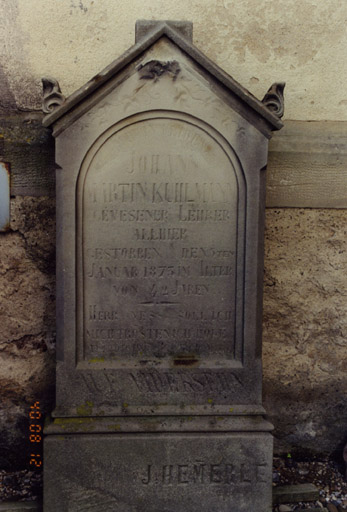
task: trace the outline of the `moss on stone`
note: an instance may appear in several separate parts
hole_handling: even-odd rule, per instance
[[[91,416],[93,413],[93,402],[89,401],[86,401],[85,404],[81,405],[80,406],[76,408],[77,414],[82,417],[87,416]]]
[[[121,428],[122,427],[118,424],[111,424],[113,425],[109,425],[107,426],[108,430],[113,431],[119,431]]]

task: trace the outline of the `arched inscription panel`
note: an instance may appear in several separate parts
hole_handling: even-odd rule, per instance
[[[102,361],[116,367],[127,362],[146,364],[154,361],[162,366],[193,364],[211,366],[242,360],[242,280],[238,269],[242,271],[245,222],[245,185],[240,165],[230,146],[214,129],[189,116],[173,112],[150,112],[130,118],[108,130],[91,148],[81,168],[77,189],[77,253],[78,361]]]

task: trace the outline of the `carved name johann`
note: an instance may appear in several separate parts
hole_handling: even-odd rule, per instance
[[[238,262],[242,260],[242,238],[244,230],[243,201],[244,190],[242,171],[229,145],[209,127],[187,116],[183,118],[153,112],[149,115],[136,116],[126,124],[113,127],[91,149],[80,172],[78,187],[78,259],[81,268],[78,276],[80,339],[78,356],[80,361],[101,357],[116,361],[123,358],[162,359],[188,356],[239,359],[242,346],[234,341],[242,338],[236,327],[236,299],[241,290],[237,288],[236,275]]]

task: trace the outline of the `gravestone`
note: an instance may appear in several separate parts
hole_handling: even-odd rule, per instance
[[[272,427],[264,418],[261,394],[261,325],[265,172],[270,132],[281,128],[283,84],[274,84],[261,103],[192,45],[192,23],[141,21],[136,24],[136,44],[69,98],[64,98],[55,79],[44,79],[44,126],[52,126],[56,140],[57,188],[57,385],[56,406],[51,424],[45,429],[44,512],[117,512],[232,512],[271,511]]]

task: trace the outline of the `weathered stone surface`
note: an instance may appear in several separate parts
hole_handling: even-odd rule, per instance
[[[330,452],[345,433],[344,381],[340,368],[344,358],[343,347],[337,347],[336,341],[341,344],[345,338],[346,262],[344,254],[346,237],[343,227],[347,212],[299,210],[268,210],[268,236],[269,250],[266,258],[267,274],[271,279],[265,283],[265,309],[266,321],[264,334],[265,392],[266,406],[276,427],[277,450],[292,450],[296,447],[305,450]],[[5,352],[1,371],[11,376],[11,382],[2,389],[14,399],[1,402],[4,411],[2,418],[1,447],[5,447],[3,462],[13,464],[21,458],[26,434],[23,412],[22,398],[25,391],[34,397],[36,391],[32,389],[32,383],[25,379],[23,388],[16,384],[16,374],[22,379],[22,367],[25,349],[23,347],[16,357],[10,359]],[[3,275],[1,283],[3,291],[14,280],[23,257],[24,240],[20,232],[1,236],[1,266],[6,259],[9,244],[4,242],[7,238],[13,242],[11,257],[14,263],[9,269],[9,276]],[[47,305],[47,309],[53,311],[54,296],[36,284],[31,299]],[[29,248],[33,255],[35,251],[35,236],[40,241],[39,246],[51,237],[44,233],[46,224],[43,216],[41,226],[37,222],[36,231]],[[335,285],[335,291],[329,286],[328,295],[318,284],[328,274]],[[44,389],[51,378],[47,370],[47,375],[33,381],[37,389]],[[77,83],[69,86],[71,90],[88,77],[90,71],[88,59],[84,77],[77,79],[75,73],[69,74]],[[33,282],[39,274],[35,265],[27,265],[25,273],[19,273],[28,280],[33,268]],[[16,337],[13,329],[5,344],[13,350],[17,344],[7,343]],[[34,369],[36,377],[40,375],[43,361],[42,356]],[[333,253],[333,260],[340,257],[340,261],[333,270],[328,260]],[[26,294],[24,282],[15,293],[17,298]],[[4,292],[1,303],[1,318],[8,299]],[[41,268],[48,267],[44,257],[35,261]],[[41,46],[36,75],[42,70]],[[295,278],[299,265],[305,274],[299,279]],[[32,321],[36,322],[35,316],[26,319],[29,333]],[[29,94],[21,79],[21,90],[27,99]],[[330,229],[336,230],[329,244],[327,234]],[[27,211],[35,210],[34,202],[30,199]],[[42,9],[41,14],[53,19],[52,13]],[[318,320],[317,312],[326,312],[329,316],[322,319],[320,313]],[[21,145],[22,154],[29,147],[30,143]],[[32,168],[40,164],[40,158],[36,158]],[[14,360],[16,364],[15,372],[7,369],[13,365]],[[205,25],[201,24],[199,30],[206,34]],[[37,82],[36,98],[40,92],[39,80]],[[7,102],[2,102],[6,114],[8,110]],[[297,262],[301,252],[305,261]],[[21,338],[26,329],[20,325]],[[25,155],[21,159],[25,173]],[[301,342],[301,354],[295,347]],[[316,339],[309,334],[312,326]],[[304,325],[305,337],[300,336]],[[33,8],[28,4],[23,1],[27,9]],[[324,108],[331,109],[326,101]],[[331,83],[327,89],[331,95]],[[311,289],[315,292],[310,300]],[[23,16],[28,24],[30,18]],[[252,78],[255,84],[259,79]],[[33,370],[32,360],[29,369]],[[305,338],[308,342],[305,349]]]
[[[155,20],[137,20],[135,26],[135,42],[137,42],[149,32],[153,30],[156,26],[158,22]],[[193,40],[193,23],[186,21],[173,21],[167,20],[168,24],[172,25],[176,30],[184,35],[185,38],[192,42]]]
[[[275,210],[267,210],[264,304],[264,392],[265,404],[275,428],[275,451],[302,451],[331,453],[345,435],[345,425],[344,338],[346,330],[345,304],[346,290],[346,211],[297,209]],[[13,467],[26,463],[23,457],[27,434],[26,406],[39,395],[52,403],[54,399],[52,385],[53,357],[44,351],[46,341],[53,342],[54,322],[53,254],[55,250],[54,229],[54,207],[52,199],[18,198],[12,200],[13,231],[2,235],[0,247],[1,283],[1,379],[1,467]],[[49,273],[39,271],[37,265],[43,270],[49,268]],[[46,284],[40,287],[38,277]],[[329,285],[328,294],[322,284]],[[28,315],[28,310],[40,313]],[[317,320],[316,311],[322,312]],[[315,336],[309,335],[312,327]]]
[[[315,122],[293,121],[287,120],[283,130],[275,134],[269,145],[269,156],[267,180],[267,196],[266,203],[268,207],[341,208],[347,208],[347,123],[327,121]]]
[[[298,484],[296,485],[280,486],[273,488],[273,503],[277,504],[296,503],[310,501],[315,501],[319,499],[319,489],[315,485],[311,484]]]
[[[47,198],[28,198],[13,198],[11,206],[11,223],[9,232],[1,235],[0,256],[0,309],[1,321],[0,344],[0,399],[1,403],[0,418],[1,431],[0,440],[0,467],[20,467],[28,464],[25,459],[28,435],[27,413],[29,405],[35,400],[40,400],[42,409],[48,411],[53,399],[54,369],[55,310],[55,288],[54,265],[55,244],[54,229],[54,201]]]
[[[93,403],[92,415],[123,415],[125,402],[128,414],[181,414],[183,407],[190,414],[228,414],[236,406],[253,406],[253,413],[261,413],[261,367],[260,354],[261,300],[260,296],[264,195],[264,169],[267,158],[267,138],[280,121],[258,100],[251,100],[242,88],[220,70],[214,78],[215,65],[206,60],[209,73],[203,68],[206,58],[164,24],[160,24],[153,39],[141,39],[141,45],[133,48],[90,82],[44,120],[45,125],[52,124],[56,136],[57,184],[57,275],[58,331],[57,406],[54,416],[79,416],[79,408],[87,402]],[[153,74],[141,75],[138,70],[156,62]],[[179,75],[168,71],[168,63],[174,63]],[[219,85],[222,79],[228,93]]]
[[[8,503],[0,503],[0,512],[39,512],[41,508],[39,504],[36,502],[22,502],[14,503],[10,502]]]
[[[134,0],[130,2],[70,0],[48,2],[44,0],[6,0],[0,3],[0,37],[4,43],[1,48],[1,61],[6,84],[4,104],[13,104],[25,109],[40,108],[40,78],[43,72],[60,78],[64,94],[68,95],[134,42],[133,25],[137,17],[182,20],[194,20],[194,41],[209,56],[259,97],[263,95],[274,77],[285,78],[290,86],[287,93],[287,117],[291,119],[347,119],[346,94],[347,67],[345,60],[346,37],[345,23],[347,7],[345,2],[334,0],[317,1],[307,0],[291,0],[285,3],[262,0],[248,0],[243,2],[196,0],[192,3],[185,0],[156,0],[152,2]]]
[[[283,210],[272,209],[267,211],[266,222],[264,309],[263,350],[264,378],[264,404],[275,426],[275,446],[277,451],[298,450],[330,454],[345,436],[346,416],[346,349],[347,327],[346,307],[347,285],[346,277],[347,263],[346,211],[325,210],[289,209]]]
[[[41,123],[42,115],[34,112],[18,113],[9,115],[0,115],[0,161],[8,162],[10,164],[11,180],[11,195],[42,196],[54,196],[55,178],[54,147],[53,139],[49,130],[42,127]]]
[[[324,121],[318,122],[292,121],[286,120],[284,128],[275,134],[269,145],[269,159],[267,169],[267,192],[266,203],[268,207],[347,208],[347,197],[344,192],[347,187],[347,122],[334,122]],[[11,163],[11,195],[39,196],[55,194],[55,180],[54,145],[50,130],[41,125],[41,115],[34,112],[22,114],[1,115],[0,120],[0,161],[7,161]]]
[[[193,512],[227,511],[244,512],[255,506],[258,512],[268,512],[271,506],[272,474],[272,425],[262,419],[261,386],[261,326],[265,183],[268,142],[272,132],[283,125],[266,101],[260,102],[203,54],[169,24],[161,21],[134,46],[63,102],[55,79],[49,82],[55,91],[43,99],[60,103],[43,119],[44,126],[52,126],[56,139],[57,185],[57,389],[54,421],[45,426],[44,512],[98,510]],[[112,435],[103,434],[107,421],[114,417],[112,431],[119,418],[130,417]],[[52,429],[66,427],[63,444]],[[82,432],[85,424],[95,430],[91,434]]]
[[[292,511],[292,507],[288,506],[284,504],[285,505],[280,505],[279,508],[279,512],[290,512]]]
[[[269,507],[263,503],[271,503],[272,441],[270,434],[211,434],[147,434],[133,436],[128,434],[48,436],[46,441],[47,451],[44,478],[47,485],[47,491],[44,498],[44,510],[51,512],[83,512],[87,511],[120,512],[155,512],[159,511],[192,512],[210,512],[214,510],[221,512],[249,512],[249,502],[257,512],[269,512]]]
[[[95,155],[89,168],[82,167],[77,186],[77,209],[82,212],[77,226],[78,264],[84,272],[78,271],[78,295],[82,304],[76,304],[84,314],[80,316],[78,327],[78,358],[80,363],[103,357],[108,362],[126,359],[141,359],[143,369],[149,360],[179,367],[205,363],[209,368],[221,359],[240,361],[243,347],[240,331],[234,328],[239,323],[237,301],[244,300],[236,287],[238,267],[243,273],[236,244],[242,245],[245,236],[244,217],[244,190],[241,171],[228,154],[208,133],[181,116],[158,118],[159,113],[150,116],[139,116],[119,133],[108,134],[100,147],[92,150]],[[159,139],[164,149],[158,148]]]

